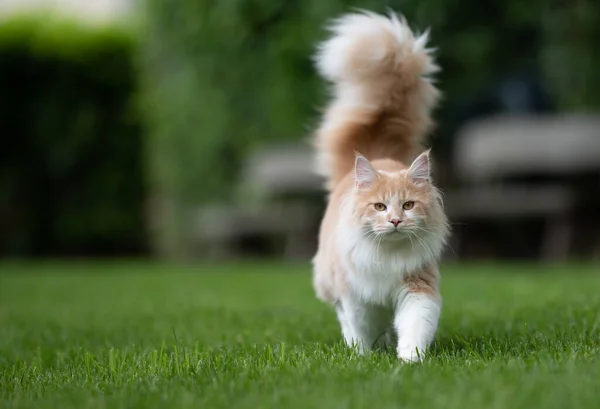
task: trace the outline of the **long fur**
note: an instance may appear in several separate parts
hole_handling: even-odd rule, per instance
[[[388,17],[366,12],[347,14],[333,21],[329,28],[332,36],[319,45],[315,58],[318,71],[332,85],[333,97],[328,106],[322,122],[316,134],[317,165],[319,173],[327,179],[327,187],[331,190],[354,166],[354,151],[359,152],[370,160],[388,158],[403,162],[410,161],[418,152],[424,136],[432,128],[431,111],[437,102],[439,93],[432,83],[430,76],[438,70],[430,49],[426,48],[428,32],[416,37],[404,19],[393,14]]]
[[[326,177],[329,197],[319,234],[319,248],[313,260],[313,284],[318,298],[335,306],[345,342],[364,351],[378,343],[385,347],[395,343],[398,357],[403,361],[414,362],[421,360],[435,334],[441,306],[438,263],[449,232],[440,196],[431,179],[429,151],[418,154],[425,136],[432,126],[431,111],[438,99],[438,92],[429,78],[438,69],[426,47],[427,35],[415,36],[404,20],[393,14],[386,16],[365,12],[342,16],[330,25],[331,37],[319,46],[315,62],[322,76],[332,84],[333,95],[314,139],[320,173]]]

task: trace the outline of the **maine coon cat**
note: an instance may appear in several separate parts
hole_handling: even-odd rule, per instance
[[[320,74],[331,83],[333,94],[315,136],[315,146],[320,173],[327,179],[328,205],[320,228],[319,247],[313,261],[314,272],[313,281],[317,297],[335,307],[345,342],[363,352],[381,346],[395,346],[399,360],[417,363],[423,358],[436,332],[441,308],[438,263],[449,233],[448,222],[443,210],[441,196],[431,179],[429,150],[419,153],[424,137],[432,127],[431,111],[438,99],[438,92],[429,78],[438,69],[427,46],[428,34],[415,36],[404,19],[392,14],[386,16],[365,12],[342,15],[330,25],[332,36],[319,45],[315,62]]]

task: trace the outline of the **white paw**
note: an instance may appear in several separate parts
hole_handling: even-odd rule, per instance
[[[417,348],[416,346],[412,347],[398,347],[397,352],[398,358],[402,361],[406,363],[419,363],[423,361],[425,351]]]
[[[346,345],[350,348],[354,350],[357,354],[362,355],[366,355],[369,351],[369,350],[365,345],[363,342],[356,340],[346,340]]]

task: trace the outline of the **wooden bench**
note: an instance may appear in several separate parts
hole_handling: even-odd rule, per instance
[[[544,116],[495,116],[474,121],[466,126],[458,133],[453,162],[459,181],[459,188],[448,190],[445,200],[450,217],[456,222],[465,223],[488,220],[492,222],[501,220],[540,219],[546,224],[541,240],[540,257],[545,260],[564,260],[568,257],[575,231],[572,218],[576,208],[586,200],[598,200],[600,196],[600,186],[580,186],[570,182],[582,175],[600,173],[600,116],[577,114]],[[536,178],[545,182],[526,182]]]
[[[323,183],[321,178],[313,172],[312,160],[312,151],[309,146],[302,144],[287,144],[266,147],[257,151],[250,155],[242,172],[240,183],[237,187],[237,200],[227,206],[208,206],[198,209],[193,222],[194,240],[202,251],[213,257],[234,257],[242,254],[239,243],[243,240],[266,241],[267,254],[292,259],[306,259],[312,257],[316,248],[316,238],[323,205]]]
[[[448,216],[452,221],[466,223],[477,221],[491,222],[504,220],[508,223],[528,218],[538,218],[543,220],[545,226],[539,252],[541,259],[548,261],[565,260],[569,253],[573,231],[570,216],[576,203],[576,198],[572,191],[562,186],[537,186],[501,185],[499,186],[488,186],[468,187],[451,190],[444,195],[445,209]],[[453,240],[454,250],[460,252],[461,243],[465,238],[460,235],[461,229],[455,229]]]

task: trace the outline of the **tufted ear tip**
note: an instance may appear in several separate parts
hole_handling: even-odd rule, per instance
[[[371,164],[364,156],[357,152],[356,153],[354,170],[355,180],[355,184],[357,188],[362,189],[369,187],[374,181],[377,177],[377,171],[373,168]]]
[[[430,181],[430,148],[422,153],[414,160],[409,168],[407,173],[410,178],[416,183],[421,183]]]

